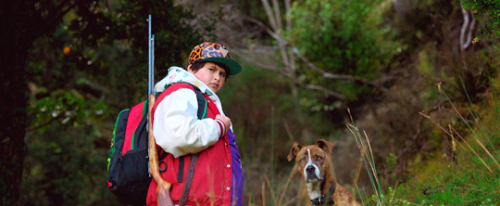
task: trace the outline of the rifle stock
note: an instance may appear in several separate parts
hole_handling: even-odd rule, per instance
[[[149,156],[149,170],[154,180],[158,184],[157,191],[157,198],[158,196],[157,202],[158,206],[174,206],[174,205],[169,192],[171,187],[171,183],[164,180],[161,176],[159,170],[159,166],[158,153],[155,138],[153,134],[153,126],[151,120],[152,115],[151,111],[154,104],[155,104],[156,98],[155,94],[150,94],[149,97],[148,116],[149,114],[148,123],[148,140],[149,140],[148,144],[149,152],[148,150]]]

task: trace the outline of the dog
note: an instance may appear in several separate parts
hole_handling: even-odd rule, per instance
[[[304,180],[307,187],[307,192],[311,202],[307,201],[308,205],[321,205],[344,206],[362,206],[353,197],[349,190],[335,181],[331,167],[330,152],[331,154],[334,144],[322,139],[320,139],[313,145],[304,146],[300,144],[296,143],[293,145],[288,156],[288,162],[294,159],[297,165],[296,170]]]

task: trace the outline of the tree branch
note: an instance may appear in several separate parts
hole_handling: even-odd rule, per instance
[[[258,61],[255,61],[255,59],[249,58],[247,54],[244,54],[236,50],[232,51],[232,53],[233,53],[241,58],[243,58],[245,61],[250,62],[254,65],[261,68],[270,70],[274,71],[279,72],[280,69],[272,65],[267,65],[262,63]]]
[[[270,28],[260,21],[256,19],[249,16],[245,16],[245,19],[250,21],[256,24],[262,28],[270,35],[281,44],[288,45],[288,43],[279,36]]]
[[[275,39],[278,43],[278,45],[284,67],[279,68],[269,65],[264,65],[254,60],[248,58],[244,55],[239,55],[253,64],[270,70],[277,71],[291,78],[296,83],[308,89],[322,91],[339,99],[346,99],[346,97],[340,94],[317,85],[304,84],[297,80],[295,76],[294,63],[294,54],[298,56],[308,67],[317,72],[320,73],[323,78],[346,80],[355,82],[373,87],[387,93],[387,89],[379,85],[393,78],[386,78],[382,81],[375,82],[349,75],[337,74],[329,73],[319,68],[311,62],[304,56],[300,52],[296,47],[292,45],[283,38],[279,29],[282,29],[281,19],[280,16],[275,16],[273,14],[270,6],[268,0],[262,0],[271,25],[274,28],[270,28],[260,21],[252,17],[246,16],[244,18],[251,22],[255,23]],[[276,0],[273,0],[273,3],[276,15],[280,14],[279,8]],[[287,17],[287,30],[291,29],[291,20]],[[290,6],[290,2],[287,0],[285,4],[288,13]],[[280,24],[276,21],[279,20]],[[288,47],[292,49],[287,49]]]
[[[283,29],[282,24],[281,15],[278,2],[276,1],[278,0],[272,0],[273,5],[274,9],[275,18],[276,22],[276,27],[275,31],[279,31],[278,32]]]
[[[326,72],[315,65],[302,55],[298,49],[287,42],[281,35],[276,33],[270,28],[260,21],[252,17],[246,16],[245,18],[251,22],[255,23],[263,29],[275,39],[278,43],[282,57],[282,61],[285,67],[281,68],[286,71],[287,74],[294,72],[293,66],[294,62],[290,62],[289,55],[286,51],[286,46],[291,47],[291,52],[295,53],[301,60],[307,64],[309,68],[321,74],[323,78],[336,79],[347,80],[356,82],[362,84],[371,86],[375,88],[379,89],[384,92],[387,92],[387,89],[380,86],[384,82],[393,78],[387,78],[379,83],[372,82],[368,80],[361,78],[354,77],[350,75],[335,74]],[[304,84],[294,80],[296,83],[309,89],[324,91],[325,92],[340,99],[345,99],[344,96],[330,90],[324,88],[317,85],[310,85]],[[247,59],[255,65],[257,66],[259,63],[244,57],[246,59]],[[282,69],[276,68],[270,70],[280,71]],[[290,54],[290,58],[294,56]],[[270,69],[269,66],[265,68]]]
[[[288,15],[286,18],[287,28],[287,29],[289,32],[292,28],[292,24],[291,19]],[[290,0],[285,0],[285,5],[286,13],[289,13],[290,12],[291,4]]]
[[[282,59],[283,64],[287,66],[283,69],[288,69],[288,72],[292,72],[294,71],[292,67],[292,66],[294,62],[289,61],[289,55],[286,50],[286,45],[288,44],[287,42],[282,39],[284,39],[282,35],[283,30],[282,23],[281,15],[279,7],[277,0],[272,0],[273,5],[274,9],[276,27],[274,30],[274,35],[273,37],[279,42],[278,45],[280,48]]]
[[[318,85],[308,84],[303,83],[298,80],[295,76],[295,75],[289,72],[288,72],[282,68],[276,67],[272,65],[267,65],[255,60],[255,58],[249,58],[248,55],[242,53],[238,51],[233,51],[233,53],[248,62],[250,62],[254,65],[261,68],[266,69],[277,72],[287,77],[291,80],[296,84],[301,86],[307,89],[314,90],[316,90],[324,92],[329,95],[341,100],[345,100],[348,99],[344,96],[334,91],[330,90]]]
[[[288,50],[287,53],[289,57],[290,62],[292,62],[292,64],[290,66],[292,71],[295,71],[295,66],[294,61],[295,63],[295,58],[293,54],[293,51]],[[291,31],[292,30],[292,26],[291,17],[288,15],[285,16],[286,20],[286,27],[287,31]],[[291,8],[291,4],[290,0],[285,0],[285,14],[287,14],[289,13]]]
[[[261,0],[264,6],[266,12],[268,16],[269,21],[274,30],[276,30],[276,19],[275,21],[274,16],[270,7],[268,0]]]
[[[345,96],[331,90],[329,90],[323,87],[318,85],[306,84],[301,83],[295,80],[294,81],[294,82],[306,88],[311,90],[315,90],[322,91],[329,95],[341,100],[346,100],[347,98]]]
[[[354,81],[367,85],[368,85],[379,88],[379,87],[381,87],[374,83],[364,79],[355,77],[348,75],[342,75],[338,74],[328,73],[323,70],[319,68],[309,61],[306,57],[301,54],[299,50],[281,37],[272,31],[271,29],[261,22],[253,18],[249,17],[247,17],[247,19],[259,25],[260,26],[274,38],[278,41],[280,45],[283,44],[288,45],[292,47],[292,51],[313,70],[320,73],[323,77],[327,78],[336,79],[340,79]],[[383,87],[382,90],[384,90]]]
[[[29,128],[25,128],[27,129],[25,131],[27,132],[39,129],[39,128],[49,125],[55,121],[60,119],[64,117],[64,115],[58,115],[57,117],[53,118],[52,118],[49,120],[45,122]]]
[[[471,43],[472,37],[472,32],[474,28],[474,26],[476,22],[474,19],[473,14],[472,14],[461,6],[461,10],[463,15],[464,21],[461,28],[459,42],[460,46],[460,50],[463,51],[469,47]],[[472,18],[472,22],[470,22],[471,20]],[[464,39],[467,38],[466,40]]]
[[[301,54],[299,50],[295,47],[293,49],[294,53],[312,69],[317,72],[321,74],[323,77],[333,79],[339,79],[353,81],[366,85],[368,85],[379,89],[385,92],[387,91],[387,89],[382,87],[375,83],[362,78],[360,78],[354,77],[350,75],[336,74],[326,72],[315,65],[309,61],[306,57]]]

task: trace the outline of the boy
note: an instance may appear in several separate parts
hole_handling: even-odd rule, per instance
[[[216,93],[221,89],[229,76],[237,74],[241,71],[241,66],[229,58],[228,51],[222,44],[206,42],[194,47],[191,52],[186,70],[179,67],[171,67],[167,76],[155,85],[155,92],[162,92],[152,110],[153,132],[157,143],[168,155],[160,161],[160,167],[166,170],[160,174],[164,179],[172,184],[170,195],[175,204],[179,204],[190,163],[189,155],[199,153],[199,157],[196,163],[188,198],[187,205],[243,205],[242,201],[243,177],[239,152],[235,142],[235,136],[232,130],[231,120],[224,115],[221,103]],[[198,119],[198,100],[192,84],[200,89],[206,100],[206,109],[205,119]],[[153,179],[148,192],[147,205],[156,205],[156,184]]]

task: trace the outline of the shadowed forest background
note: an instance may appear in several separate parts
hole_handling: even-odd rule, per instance
[[[337,181],[349,189],[358,201],[366,205],[384,204],[389,205],[500,205],[500,156],[497,150],[500,144],[500,85],[499,81],[500,61],[500,2],[493,0],[264,0],[260,1],[238,0],[161,0],[137,1],[115,0],[78,1],[74,0],[42,0],[38,1],[4,1],[0,2],[2,99],[0,106],[2,125],[0,140],[2,153],[0,175],[1,205],[121,205],[106,186],[106,162],[116,116],[122,110],[147,99],[147,15],[152,14],[152,32],[155,36],[155,77],[157,81],[165,76],[169,66],[186,66],[189,52],[195,45],[205,41],[219,42],[228,47],[230,56],[243,66],[242,73],[230,77],[219,94],[226,114],[232,121],[242,159],[245,178],[244,205],[303,205],[304,201],[299,190],[302,180],[290,172],[295,165],[286,158],[293,143],[311,144],[322,138],[335,144],[332,155]],[[348,128],[357,128],[365,142],[370,144],[370,157],[375,167],[368,166],[362,157],[356,135]],[[437,193],[422,191],[426,189],[447,188]]]

